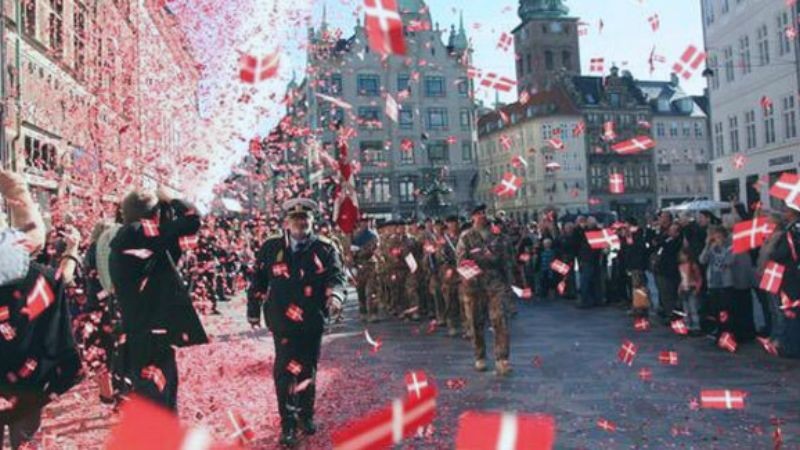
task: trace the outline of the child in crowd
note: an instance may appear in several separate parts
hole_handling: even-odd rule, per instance
[[[689,331],[690,335],[695,336],[700,335],[699,301],[703,283],[702,273],[699,265],[692,254],[690,249],[684,247],[679,254],[679,268],[681,280],[679,287],[679,293],[683,307],[683,311],[686,315],[686,325]]]

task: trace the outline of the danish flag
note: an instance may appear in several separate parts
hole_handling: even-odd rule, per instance
[[[501,412],[486,412],[468,411],[460,416],[455,448],[459,450],[491,449],[506,450],[551,449],[554,445],[556,432],[554,419],[550,416]]]
[[[761,246],[767,238],[775,230],[775,225],[768,222],[766,217],[758,217],[752,220],[740,222],[735,225],[733,231],[733,253],[737,254],[744,253]]]
[[[141,369],[140,377],[143,379],[150,380],[157,388],[159,392],[163,392],[166,386],[167,382],[164,374],[161,369],[154,365],[150,365]]]
[[[719,347],[728,351],[732,353],[736,352],[738,345],[735,339],[731,333],[727,332],[723,332],[720,337],[717,343]]]
[[[638,347],[630,341],[624,341],[618,353],[618,357],[620,361],[630,366],[632,366],[634,360],[638,350]]]
[[[565,149],[565,145],[562,139],[555,137],[548,140],[547,143],[549,146],[557,150],[563,150]]]
[[[251,427],[246,422],[240,413],[229,410],[228,412],[228,416],[234,429],[234,433],[232,433],[230,437],[238,440],[241,445],[245,445],[251,442],[255,437],[255,433]]]
[[[509,172],[503,175],[504,176],[500,183],[495,187],[494,191],[497,195],[501,197],[506,196],[513,197],[517,192],[522,185],[523,179]]]
[[[674,366],[678,365],[678,353],[674,351],[662,351],[659,355],[659,362],[664,365],[670,365]]]
[[[569,273],[571,269],[569,265],[557,259],[554,259],[551,264],[550,267],[554,272],[558,273],[563,276],[565,276]]]
[[[273,52],[260,59],[254,56],[247,54],[243,55],[239,62],[240,70],[240,78],[242,82],[252,84],[272,78],[276,76],[278,72],[280,63],[280,51]]]
[[[597,422],[597,426],[607,432],[615,432],[617,428],[616,429],[616,425],[612,422],[605,419],[599,419]]]
[[[506,77],[502,77],[495,73],[487,73],[485,77],[481,80],[480,85],[488,88],[497,90],[503,92],[510,92],[513,87],[517,85],[516,81]]]
[[[774,185],[770,188],[770,195],[783,200],[790,208],[800,211],[800,175],[789,173],[784,173]]]
[[[681,56],[680,60],[673,65],[673,72],[677,73],[687,80],[691,78],[693,74],[701,65],[705,61],[706,53],[698,50],[696,46],[693,45],[689,45]]]
[[[642,368],[639,372],[639,378],[643,381],[651,381],[652,379],[652,373],[651,369],[647,368]]]
[[[602,140],[609,142],[616,140],[617,136],[615,129],[615,123],[612,121],[606,121],[603,126],[603,133]]]
[[[31,376],[35,371],[38,366],[38,361],[32,358],[28,358],[23,365],[19,370],[18,373],[21,378],[27,378]]]
[[[738,154],[733,157],[733,164],[736,169],[741,169],[745,167],[747,160],[745,156],[741,154]]]
[[[47,309],[55,301],[55,295],[51,287],[46,279],[43,275],[40,275],[34,285],[26,300],[26,307],[22,309],[22,313],[28,316],[29,321],[33,321]]]
[[[682,335],[687,335],[688,333],[688,329],[685,324],[684,320],[680,319],[678,319],[671,322],[671,327],[673,331],[677,334]]]
[[[660,27],[660,19],[658,14],[653,14],[655,15],[648,17],[648,22],[650,23],[651,27],[654,32],[657,31]]]
[[[0,335],[7,341],[12,341],[16,336],[16,332],[14,328],[8,323],[0,323]]]
[[[513,43],[513,36],[503,31],[499,38],[499,41],[496,47],[507,52],[511,47]]]
[[[421,397],[408,396],[404,399],[396,399],[388,406],[373,412],[354,422],[347,424],[332,434],[333,450],[376,450],[388,448],[398,444],[405,438],[416,434],[419,428],[429,425],[435,417],[437,392],[433,387],[422,391]]]
[[[185,252],[193,250],[197,248],[199,243],[199,237],[195,234],[193,235],[183,236],[179,237],[178,243],[181,250]]]
[[[635,320],[634,325],[634,329],[637,331],[646,331],[650,329],[650,323],[648,319],[643,317]]]
[[[421,398],[423,393],[432,386],[428,382],[427,374],[422,371],[412,371],[405,374],[405,379],[407,390],[410,396],[413,393],[417,399]]]
[[[481,274],[482,272],[476,262],[472,260],[464,260],[458,265],[457,271],[465,280],[469,280]]]
[[[591,58],[590,61],[590,72],[596,72],[603,73],[604,71],[604,58]]]
[[[623,174],[615,173],[610,175],[609,183],[610,189],[610,193],[615,194],[623,194],[625,191],[624,179]]]
[[[591,248],[597,250],[612,247],[620,247],[620,242],[619,238],[613,230],[609,229],[603,229],[598,231],[587,231],[585,234]]]
[[[503,149],[507,151],[511,148],[513,142],[512,138],[505,134],[500,137],[499,141]]]
[[[530,95],[527,90],[520,92],[519,99],[519,103],[523,105],[528,103],[530,99]]]
[[[293,321],[298,323],[303,321],[303,309],[298,306],[292,303],[287,309],[285,313],[286,317]]]
[[[297,376],[302,372],[303,368],[302,364],[301,364],[295,360],[291,360],[287,365],[286,370],[296,376]]]
[[[613,151],[621,155],[636,154],[643,151],[654,148],[656,146],[656,142],[651,138],[647,136],[639,136],[629,140],[623,141],[612,146]]]
[[[771,261],[767,263],[760,284],[760,289],[777,295],[781,286],[785,270],[785,266],[775,262]]]
[[[406,55],[406,46],[403,31],[403,25],[401,17],[398,11],[396,0],[364,0],[365,12],[366,16],[365,21],[365,27],[367,32],[370,48],[377,53],[402,55]]]
[[[756,338],[767,353],[776,356],[779,354],[777,347],[769,338],[758,337]]]
[[[0,306],[0,322],[4,322],[10,319],[10,310],[8,306]]]
[[[143,219],[140,221],[145,237],[155,237],[159,236],[159,226],[157,221],[153,219]]]
[[[583,135],[585,132],[586,127],[585,122],[581,121],[577,123],[573,129],[573,136],[576,137]]]
[[[518,168],[523,168],[527,169],[528,165],[528,163],[526,159],[522,156],[517,155],[517,156],[512,157],[511,163],[513,167]]]
[[[724,409],[728,410],[733,409],[745,409],[745,398],[748,394],[742,391],[720,390],[703,390],[701,393],[701,407],[705,409]]]

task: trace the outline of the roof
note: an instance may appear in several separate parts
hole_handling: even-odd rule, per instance
[[[636,84],[642,92],[652,109],[654,114],[659,115],[675,115],[697,117],[707,117],[708,103],[706,98],[702,96],[691,96],[686,93],[678,83],[677,77],[670,81],[636,81]]]
[[[580,112],[561,87],[552,90],[540,92],[530,96],[529,100],[525,105],[518,102],[503,106],[498,110],[494,110],[478,118],[478,127],[479,135],[488,135],[511,126],[548,116],[567,115],[581,116]],[[493,128],[491,124],[496,124],[502,121],[500,110],[510,118],[515,117],[520,119],[511,123],[498,128]]]

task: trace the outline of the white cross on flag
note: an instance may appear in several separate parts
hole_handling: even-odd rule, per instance
[[[424,390],[420,397],[408,396],[404,399],[396,399],[388,406],[373,412],[358,420],[347,424],[332,434],[333,450],[382,450],[398,444],[405,438],[416,434],[418,429],[432,423],[436,410],[436,399],[437,393],[435,388],[431,387]]]
[[[720,390],[703,390],[701,393],[701,407],[705,409],[745,409],[745,398],[748,394],[742,391]]]
[[[717,343],[719,347],[728,351],[732,353],[736,352],[738,345],[735,339],[731,333],[727,332],[723,332],[720,337]]]
[[[42,275],[40,275],[35,283],[26,300],[26,307],[22,310],[23,314],[27,315],[29,321],[33,321],[47,309],[55,300],[55,295],[46,278]]]
[[[687,80],[691,78],[693,74],[701,65],[705,60],[707,54],[699,50],[693,45],[689,45],[682,55],[679,61],[673,65],[673,71]]]
[[[621,155],[636,154],[646,150],[654,148],[656,146],[656,142],[651,138],[647,136],[639,136],[628,140],[620,142],[612,146],[613,151]]]
[[[417,399],[421,398],[424,392],[431,387],[426,373],[422,371],[412,371],[405,374],[405,379],[407,390],[409,395],[414,395]]]
[[[517,85],[516,81],[506,77],[502,77],[495,73],[487,73],[485,77],[481,80],[480,85],[488,88],[497,90],[503,92],[510,92],[513,87]]]
[[[771,261],[766,264],[759,288],[773,294],[778,294],[781,286],[785,270],[785,266],[775,262]]]
[[[612,121],[606,121],[603,126],[603,134],[602,139],[607,142],[615,141],[617,137],[615,130],[615,123]]]
[[[502,412],[488,412],[468,411],[460,416],[455,446],[456,450],[475,450],[479,449],[504,450],[541,450],[553,448],[556,434],[555,421],[551,416]]]
[[[678,353],[675,351],[662,351],[659,355],[659,362],[663,365],[670,365],[674,366],[678,365]]]
[[[607,432],[615,432],[617,429],[616,424],[606,419],[599,419],[597,422],[597,426]]]
[[[625,191],[624,179],[623,174],[615,173],[610,175],[609,183],[610,189],[610,193],[615,194],[623,194]]]
[[[228,412],[228,416],[234,430],[230,437],[238,440],[241,445],[249,444],[255,437],[255,433],[252,428],[249,426],[240,413],[229,410]]]
[[[395,99],[391,95],[387,93],[386,96],[385,113],[393,122],[398,123],[398,114],[399,107]]]
[[[565,150],[565,145],[562,139],[555,137],[548,140],[547,143],[549,146],[557,150]]]
[[[385,54],[406,55],[406,46],[403,31],[403,25],[401,17],[398,11],[396,0],[364,0],[365,12],[365,26],[370,47],[375,52],[381,54]]]
[[[745,156],[741,154],[738,154],[733,157],[733,166],[737,169],[741,169],[745,167],[747,160]]]
[[[680,319],[678,319],[671,322],[671,327],[676,334],[683,335],[687,335],[688,333],[688,329],[685,324],[684,320]]]
[[[514,168],[523,168],[527,169],[528,165],[527,159],[522,156],[517,155],[513,157],[512,158],[511,163]]]
[[[783,200],[790,208],[800,211],[800,175],[789,173],[784,173],[774,185],[770,188],[770,195]]]
[[[576,137],[583,135],[585,131],[586,127],[585,122],[582,121],[577,123],[573,129],[573,136]]]
[[[650,23],[651,27],[654,32],[657,31],[660,27],[660,19],[658,14],[653,14],[655,15],[648,17],[648,22]]]
[[[504,176],[500,183],[494,188],[494,193],[501,197],[505,196],[512,197],[517,193],[523,182],[522,178],[515,175],[507,171]]]
[[[152,219],[143,219],[140,221],[145,237],[155,237],[159,236],[159,225],[157,221]]]
[[[507,52],[511,47],[513,43],[513,36],[506,32],[502,32],[498,41],[497,48]]]
[[[506,151],[510,149],[513,143],[513,142],[512,138],[505,134],[500,137],[499,141],[501,145],[502,148]]]
[[[555,272],[565,277],[570,271],[570,266],[558,259],[554,259],[551,263],[550,268]]]
[[[591,248],[598,250],[613,247],[620,247],[620,241],[613,229],[603,229],[596,231],[587,231],[585,234],[587,240]]]
[[[590,61],[590,72],[596,72],[603,73],[604,71],[604,58],[591,58]]]
[[[280,61],[280,52],[277,51],[260,59],[254,56],[247,54],[243,55],[240,61],[240,78],[242,82],[252,84],[275,77],[278,73]]]
[[[638,350],[638,347],[630,341],[624,341],[618,353],[618,357],[620,361],[630,366],[632,366],[634,360]]]
[[[774,231],[775,225],[768,222],[766,217],[758,217],[752,220],[740,222],[735,225],[733,231],[733,254],[744,253],[761,246],[767,238]]]

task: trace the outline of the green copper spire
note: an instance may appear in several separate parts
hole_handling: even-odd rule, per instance
[[[520,0],[520,4],[518,12],[520,18],[524,21],[535,19],[567,17],[569,11],[569,7],[565,6],[563,0]]]

